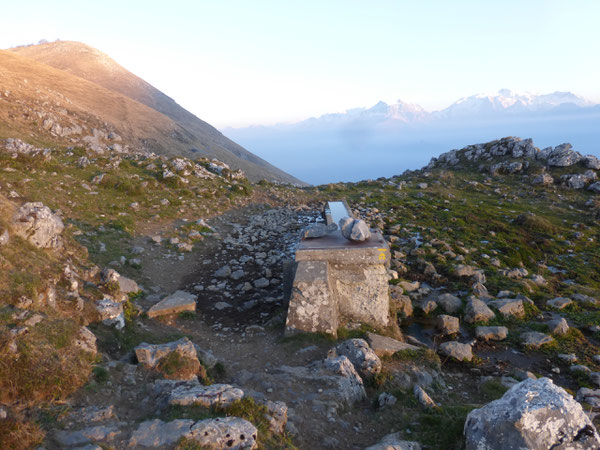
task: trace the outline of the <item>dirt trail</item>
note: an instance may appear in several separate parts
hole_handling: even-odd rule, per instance
[[[324,359],[333,344],[325,340],[307,341],[282,339],[285,306],[283,302],[283,262],[293,257],[294,246],[304,225],[318,217],[313,210],[275,209],[254,205],[226,213],[209,221],[216,232],[197,243],[193,252],[182,254],[167,243],[151,244],[148,237],[138,238],[134,245],[143,246],[140,282],[149,293],[138,302],[145,309],[176,290],[181,289],[198,295],[198,310],[194,317],[172,317],[157,320],[142,318],[136,319],[137,330],[163,342],[184,334],[204,350],[210,351],[225,367],[225,373],[219,381],[234,384],[258,400],[285,401],[289,408],[290,429],[295,434],[294,441],[300,448],[363,448],[374,443],[387,431],[376,420],[370,404],[366,401],[347,409],[326,395],[330,386],[327,382],[286,375],[279,369],[283,366],[302,367]],[[73,407],[113,405],[122,431],[118,447],[126,444],[128,435],[141,421],[161,416],[152,376],[137,367],[132,353],[110,348],[101,348],[112,360],[103,365],[108,369],[110,381],[93,389],[81,390],[71,401]],[[231,275],[219,278],[214,274],[226,264],[233,272],[242,270],[244,275],[234,280]]]

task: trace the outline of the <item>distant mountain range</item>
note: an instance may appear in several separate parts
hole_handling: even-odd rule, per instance
[[[255,155],[225,136],[219,131],[180,106],[174,100],[124,68],[99,50],[78,42],[57,41],[55,42],[0,50],[0,137],[16,137],[29,140],[33,138],[41,143],[54,142],[58,144],[89,145],[110,150],[132,148],[172,156],[179,155],[194,158],[200,156],[220,159],[235,169],[242,169],[250,180],[265,179],[302,184],[302,182]],[[119,136],[117,142],[109,136]]]
[[[235,129],[226,129],[227,134],[284,169],[293,170],[296,176],[314,183],[348,180],[354,181],[370,177],[389,176],[425,165],[430,158],[438,153],[479,141],[487,141],[506,136],[532,136],[538,144],[549,145],[558,142],[571,142],[580,152],[596,154],[600,151],[600,106],[570,92],[556,92],[540,95],[514,92],[504,88],[494,95],[475,95],[459,99],[445,109],[430,112],[418,105],[400,101],[390,105],[381,101],[368,108],[354,108],[341,113],[327,114],[290,124],[278,124],[271,126],[257,126]],[[309,165],[315,158],[323,162],[320,166]]]

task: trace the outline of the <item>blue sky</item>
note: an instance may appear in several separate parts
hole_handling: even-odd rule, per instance
[[[429,110],[442,108],[461,97],[483,92],[494,92],[501,88],[542,93],[566,89],[599,103],[600,1],[396,1],[388,0],[212,1],[36,1],[6,2],[0,21],[0,49],[45,39],[80,40],[105,52],[128,69],[150,82],[195,114],[218,127],[293,121],[325,113],[399,99],[420,104]]]

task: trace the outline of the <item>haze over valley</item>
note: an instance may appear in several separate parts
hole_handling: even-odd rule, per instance
[[[341,181],[358,181],[362,179],[396,175],[407,169],[417,169],[427,164],[432,157],[454,148],[461,148],[473,142],[484,142],[506,136],[531,136],[539,147],[545,147],[568,141],[581,153],[600,155],[600,106],[569,92],[556,92],[544,95],[520,94],[504,89],[493,95],[476,95],[460,99],[442,110],[429,112],[418,105],[399,101],[390,105],[380,101],[372,107],[351,109],[343,113],[328,114],[294,123],[222,129],[224,133],[261,156],[309,183],[317,184]]]

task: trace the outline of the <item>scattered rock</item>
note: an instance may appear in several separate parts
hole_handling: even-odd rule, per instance
[[[437,406],[436,404],[426,392],[417,384],[416,384],[413,389],[413,393],[421,405],[427,408],[436,408]]]
[[[441,306],[447,314],[452,314],[458,311],[462,306],[462,300],[454,295],[447,293],[439,295],[436,299],[437,304]]]
[[[168,403],[172,405],[188,406],[193,405],[200,405],[208,408],[216,406],[229,406],[234,402],[243,398],[245,392],[228,384],[216,384],[205,386],[199,385],[184,385],[176,387],[170,392]]]
[[[439,315],[436,319],[436,327],[439,331],[442,336],[447,336],[451,335],[456,334],[460,331],[459,318],[447,315]]]
[[[176,291],[176,292],[165,298],[151,307],[147,313],[150,318],[164,315],[177,313],[185,311],[191,311],[195,312],[197,296],[183,291]]]
[[[367,332],[367,339],[371,348],[378,357],[386,356],[390,356],[399,351],[408,350],[412,350],[414,351],[419,350],[419,347],[388,337],[369,332]]]
[[[335,353],[345,356],[350,360],[360,375],[365,378],[372,378],[380,372],[382,368],[382,364],[381,361],[375,352],[364,339],[349,339],[336,346]]]
[[[27,240],[35,246],[39,248],[58,248],[63,244],[60,235],[64,229],[63,223],[60,217],[54,213],[40,202],[24,203],[16,212],[13,218],[13,229],[15,234]]]
[[[439,348],[440,351],[443,355],[454,358],[459,361],[471,361],[473,357],[471,345],[452,341],[441,344]]]
[[[547,378],[534,380],[529,379],[515,385],[499,399],[469,413],[464,428],[467,450],[473,450],[527,448],[537,449],[546,448],[599,448],[600,438],[594,426],[581,407],[570,395]]]
[[[501,341],[507,338],[508,334],[508,328],[503,326],[492,326],[488,327],[482,326],[476,327],[476,338],[486,341]]]
[[[548,344],[554,341],[552,337],[547,335],[543,333],[532,331],[533,332],[528,332],[521,334],[521,338],[525,346],[529,347],[538,348],[546,344]]]
[[[161,369],[160,365],[162,361],[173,353],[177,353],[181,362],[180,366],[171,368],[171,373],[165,373],[166,377],[172,379],[193,380],[197,379],[198,373],[202,371],[195,346],[188,338],[185,337],[180,340],[164,344],[153,344],[143,343],[135,348],[135,353],[139,363],[150,369]]]
[[[469,323],[486,322],[494,318],[495,314],[484,302],[472,296],[468,301],[466,307],[464,320]]]
[[[380,442],[376,444],[365,449],[366,450],[421,450],[421,446],[418,442],[402,440],[402,433],[396,432],[384,436]]]
[[[547,306],[553,308],[561,310],[573,303],[571,299],[564,297],[557,297],[546,302]]]

